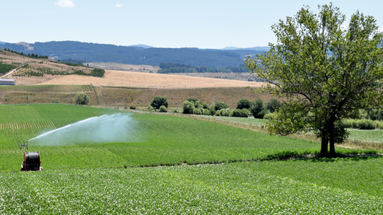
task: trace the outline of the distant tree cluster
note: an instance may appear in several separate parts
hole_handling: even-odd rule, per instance
[[[236,109],[232,111],[226,103],[218,101],[209,106],[208,104],[202,102],[195,98],[188,98],[183,102],[182,113],[184,114],[207,115],[216,116],[239,117],[244,117],[246,118],[252,115],[254,118],[258,118],[262,119],[267,117],[279,109],[282,105],[278,100],[274,99],[270,100],[268,103],[264,104],[262,100],[259,99],[253,102],[247,99],[242,99],[238,101]],[[162,112],[167,112],[168,102],[166,98],[160,96],[156,96],[152,101],[147,110],[155,110],[159,109],[161,113]],[[173,112],[178,112],[177,110]]]
[[[9,49],[5,48],[3,49],[6,51],[7,51],[17,54],[26,56],[34,58],[39,58],[48,59],[48,56],[44,55],[38,56],[40,55],[36,54],[33,53],[25,55],[22,51],[20,52],[11,50],[8,48]]]
[[[250,73],[250,72],[245,66],[245,65],[234,67],[234,66],[223,68],[210,68],[206,66],[194,66],[185,64],[175,63],[160,63],[160,70],[158,70],[158,73],[164,73],[162,74],[173,73]]]

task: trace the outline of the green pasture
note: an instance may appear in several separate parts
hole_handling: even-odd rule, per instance
[[[379,129],[372,130],[368,130],[352,129],[348,129],[349,133],[350,133],[349,138],[350,139],[352,139],[366,141],[383,142],[383,131],[382,129],[378,130]]]
[[[383,159],[375,158],[349,158],[345,159],[328,159],[285,161],[245,162],[227,164],[149,168],[61,170],[37,172],[9,173],[0,173],[0,213],[5,214],[15,213],[22,214],[71,214],[75,213],[94,214],[218,214],[381,214],[383,210],[383,198],[382,171]]]
[[[239,161],[260,160],[283,152],[298,153],[317,153],[320,147],[318,143],[295,139],[268,135],[234,127],[208,122],[172,116],[152,114],[132,114],[131,116],[136,123],[134,135],[139,136],[140,142],[96,143],[88,142],[72,144],[65,143],[65,146],[37,146],[30,142],[29,151],[40,151],[42,159],[42,165],[46,170],[120,167],[149,166],[208,163],[223,163]],[[44,132],[90,117],[121,112],[117,110],[68,105],[46,104],[44,105],[8,105],[0,106],[1,137],[0,144],[0,171],[18,171],[22,160],[22,153],[26,150],[20,149],[20,144]],[[352,152],[353,150],[337,148],[340,152]],[[82,135],[78,131],[75,135]]]
[[[45,92],[49,93],[66,92],[75,92],[92,91],[92,87],[89,85],[25,85],[27,86],[20,85],[16,85],[14,86],[0,86],[0,92],[25,92],[38,93]]]

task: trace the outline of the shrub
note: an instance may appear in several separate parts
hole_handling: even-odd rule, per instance
[[[82,105],[87,105],[89,102],[89,98],[87,94],[83,93],[77,93],[74,99],[75,104]]]
[[[245,109],[243,108],[247,109],[250,109],[251,105],[251,102],[247,99],[240,99],[242,100],[238,101],[237,105],[237,109]]]
[[[375,109],[377,110],[370,110],[368,113],[368,118],[372,120],[383,120],[383,111],[379,109]]]
[[[266,119],[271,120],[273,117],[274,116],[273,113],[267,113],[269,114],[265,114],[263,118],[264,119]]]
[[[195,108],[200,109],[204,108],[203,107],[203,103],[199,101],[198,101],[194,103]]]
[[[105,70],[103,69],[96,69],[98,68],[94,69],[91,71],[91,76],[98,77],[103,77],[105,73]]]
[[[375,129],[376,125],[375,127],[374,123],[370,120],[362,119],[364,120],[358,120],[359,122],[358,128],[361,129]]]
[[[267,103],[266,108],[267,109],[272,113],[274,112],[281,107],[281,103],[276,99],[272,99]]]
[[[183,113],[186,114],[193,114],[194,108],[195,110],[194,103],[190,102],[186,100],[185,102],[184,100],[183,107]]]
[[[176,109],[172,112],[174,113],[178,113],[180,112]]]
[[[350,119],[344,119],[343,121],[342,119],[343,126],[346,128],[364,129],[369,129],[382,128],[383,124],[379,121],[375,121],[364,119],[360,120]]]
[[[197,108],[193,110],[193,114],[200,115],[204,112],[200,111],[202,110]]]
[[[190,98],[186,99],[186,100],[195,104],[198,100],[198,99],[193,98]]]
[[[215,111],[221,110],[224,109],[229,108],[229,106],[223,102],[219,102],[219,101],[215,103],[214,107]]]
[[[151,111],[153,110],[153,107],[149,105],[147,108],[150,112]]]
[[[249,113],[249,112],[248,110],[244,108],[245,109],[236,109],[232,112],[232,116],[235,117],[242,117],[247,118]]]
[[[208,104],[204,103],[202,103],[203,107],[203,109],[209,109],[209,108]]]
[[[203,111],[203,115],[211,115],[211,112],[207,109],[202,109]]]
[[[263,119],[265,115],[269,113],[267,109],[262,109],[260,112],[259,111],[255,117],[256,118]]]
[[[227,116],[227,117],[231,116],[232,113],[230,109],[229,108],[225,108],[225,109],[218,110],[215,115],[218,116]]]
[[[167,108],[163,105],[161,107],[160,105],[159,112],[167,112]]]
[[[131,109],[135,110],[136,108],[136,106],[130,106],[130,110]]]
[[[263,105],[263,101],[260,99],[259,99],[254,102],[252,107],[250,111],[251,111],[251,112],[254,117],[254,118],[258,118],[263,119],[264,115],[266,115],[268,113],[266,109],[265,109]]]
[[[210,114],[213,116],[216,114],[215,105],[216,104],[212,104],[209,108]]]
[[[165,97],[157,96],[152,100],[152,101],[150,105],[154,108],[154,110],[158,109],[162,106],[165,106],[167,109],[168,105],[168,102],[166,98]]]

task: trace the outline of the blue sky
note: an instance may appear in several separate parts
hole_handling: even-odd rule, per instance
[[[13,43],[23,41],[31,43],[35,42],[60,41],[68,40],[97,43],[123,45],[144,44],[157,47],[175,47],[222,48],[230,46],[243,47],[267,46],[269,42],[277,42],[270,26],[277,23],[279,19],[285,20],[286,16],[293,16],[304,5],[309,5],[313,11],[317,13],[317,5],[327,4],[331,1],[285,0],[266,0],[260,1],[254,0],[127,0],[13,0],[11,1],[2,1],[0,8],[1,31],[0,40]],[[383,0],[366,0],[362,1],[352,0],[333,0],[333,5],[339,7],[348,19],[357,10],[367,15],[374,16],[380,28],[383,29]]]

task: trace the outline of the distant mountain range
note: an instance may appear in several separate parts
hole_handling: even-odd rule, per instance
[[[0,44],[5,44],[7,42],[4,42],[0,41]]]
[[[270,47],[266,46],[260,46],[256,47],[246,48],[230,47],[226,47],[221,50],[247,50],[262,51],[269,51],[270,49]]]
[[[193,66],[205,66],[213,68],[224,68],[232,66],[239,66],[244,64],[244,58],[249,55],[252,56],[268,51],[268,47],[238,48],[234,47],[230,47],[223,49],[209,49],[187,48],[157,48],[141,44],[129,46],[120,46],[105,44],[86,43],[74,41],[53,41],[51,42],[37,42],[32,44],[24,43],[0,43],[0,48],[5,48],[26,54],[32,54],[45,55],[58,60],[83,63],[84,62],[110,62],[126,64],[147,65],[157,66],[161,63],[176,63],[185,64]]]

